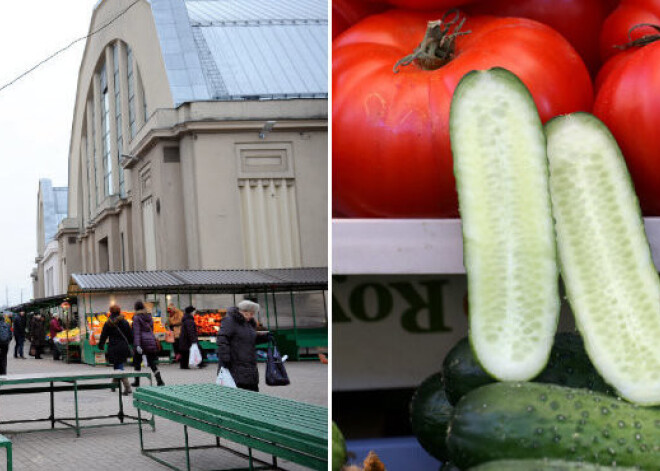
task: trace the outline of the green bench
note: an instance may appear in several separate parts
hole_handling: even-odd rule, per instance
[[[179,469],[170,463],[155,456],[158,452],[185,451],[186,470],[191,470],[190,450],[202,448],[220,448],[248,459],[250,469],[255,469],[254,462],[264,465],[258,468],[278,468],[277,457],[317,470],[328,470],[328,410],[324,407],[239,389],[218,386],[214,384],[192,384],[171,386],[138,388],[134,393],[134,402],[139,418],[142,411],[182,424],[184,428],[185,447],[145,448],[142,431],[140,426],[141,453],[172,469]],[[215,445],[189,446],[188,427],[203,431],[216,437]],[[248,454],[220,445],[220,438],[248,447]],[[272,455],[272,464],[257,459],[252,456],[253,449]]]
[[[12,471],[12,462],[13,464],[12,455],[12,441],[2,435],[0,435],[0,447],[2,447],[6,449],[6,451],[7,471]]]

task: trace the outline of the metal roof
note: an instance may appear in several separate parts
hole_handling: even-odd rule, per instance
[[[190,101],[219,99],[224,100],[307,98],[328,98],[328,21],[326,0],[298,0],[294,2],[286,0],[150,0],[175,105]]]
[[[183,270],[161,271],[117,272],[90,274],[72,274],[69,286],[69,296],[84,293],[135,292],[154,293],[237,293],[263,290],[282,291],[326,290],[328,283],[327,267],[311,268],[256,270]]]

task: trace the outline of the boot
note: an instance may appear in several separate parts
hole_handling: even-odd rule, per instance
[[[113,378],[111,382],[111,391],[114,392],[115,392],[115,390],[118,386],[118,384],[120,380],[117,378]]]
[[[136,377],[132,383],[130,385],[134,387],[139,387],[140,385],[140,378],[138,377]]]
[[[129,378],[121,378],[121,382],[124,388],[123,395],[126,396],[130,395],[132,392],[131,385],[128,379]]]
[[[157,386],[164,386],[165,384],[163,380],[162,379],[160,371],[156,371],[155,373],[155,377],[157,382]]]

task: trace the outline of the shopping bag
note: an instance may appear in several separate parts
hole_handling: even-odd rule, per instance
[[[189,364],[190,367],[196,367],[200,364],[202,360],[202,356],[198,346],[196,343],[190,347]]]
[[[274,339],[270,338],[268,346],[266,365],[266,372],[265,376],[267,385],[272,386],[280,386],[289,385],[290,381],[284,365],[284,363],[275,343]]]
[[[165,342],[168,343],[173,344],[175,340],[174,333],[173,331],[169,330],[168,330],[165,335]]]
[[[216,381],[217,385],[236,388],[237,387],[233,378],[229,370],[225,367],[221,367],[218,374]]]

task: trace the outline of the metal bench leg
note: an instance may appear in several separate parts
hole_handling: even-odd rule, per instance
[[[119,411],[118,416],[120,423],[124,424],[124,417],[123,398],[122,396],[123,390],[122,391],[123,386],[121,381],[118,382],[118,383],[118,389],[119,407]]]
[[[272,457],[273,468],[276,469],[277,469],[278,465],[277,464],[277,458],[274,454]]]
[[[6,449],[7,467],[7,471],[12,471],[13,462],[12,453],[12,447],[11,442],[8,447]]]
[[[50,412],[51,428],[54,429],[55,427],[55,422],[54,401],[54,383],[50,381]]]
[[[187,471],[191,471],[190,463],[189,442],[188,431],[188,427],[184,425],[185,445],[186,459],[186,463]]]
[[[249,447],[248,447],[249,465],[249,470],[252,471],[254,470],[252,453],[252,449]]]
[[[74,381],[74,392],[75,408],[76,436],[80,438],[80,428],[79,415],[78,394],[78,388],[77,381]]]
[[[139,431],[139,436],[140,442],[141,452],[144,453],[143,434],[142,430],[142,426],[141,409],[137,408],[138,419]]]

